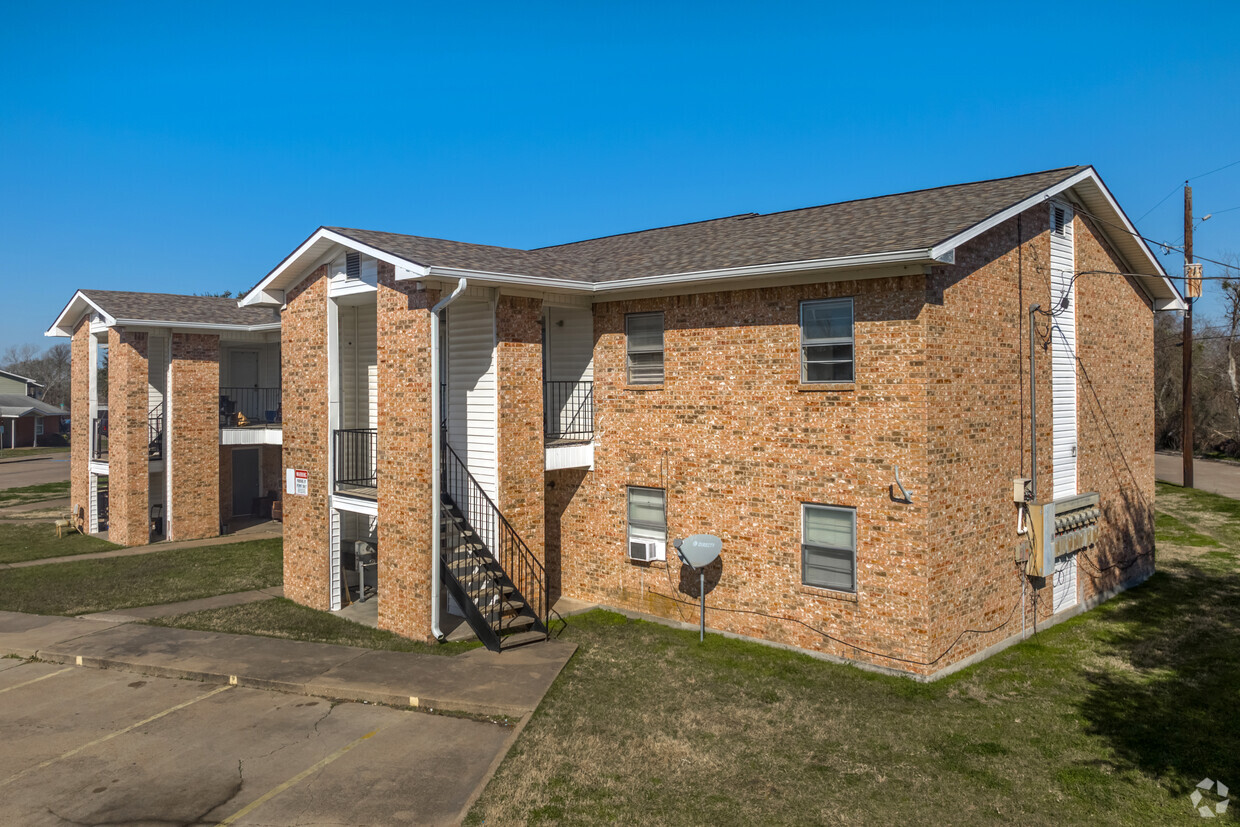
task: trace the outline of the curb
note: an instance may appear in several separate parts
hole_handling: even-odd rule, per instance
[[[351,690],[337,686],[316,688],[314,680],[308,683],[276,680],[221,672],[189,670],[172,667],[137,663],[114,659],[76,655],[64,652],[24,649],[10,649],[7,653],[23,658],[80,667],[127,672],[149,676],[196,681],[208,684],[227,685],[348,702],[362,702],[396,707],[522,719],[532,713],[532,709],[499,704],[454,701],[397,694],[381,691]]]

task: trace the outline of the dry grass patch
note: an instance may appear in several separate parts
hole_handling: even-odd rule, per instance
[[[580,647],[469,816],[468,824],[652,824],[687,825],[934,823],[955,824],[1199,823],[1187,797],[1201,777],[1240,778],[1240,714],[1234,701],[1240,673],[1240,572],[1233,551],[1240,532],[1240,506],[1175,491],[1178,524],[1160,522],[1159,573],[1140,587],[953,676],[928,685],[824,662],[791,652],[710,635],[701,645],[695,634],[601,612],[571,618],[560,634]],[[1193,521],[1202,512],[1218,515],[1218,521]],[[1164,529],[1182,542],[1166,543]]]

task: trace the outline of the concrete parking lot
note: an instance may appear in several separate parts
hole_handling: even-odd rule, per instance
[[[513,728],[487,722],[267,691],[55,664],[0,659],[0,824],[43,825],[315,825],[458,824],[475,794],[516,733]]]

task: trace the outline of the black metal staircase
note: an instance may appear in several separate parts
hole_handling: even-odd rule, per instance
[[[443,582],[451,596],[462,609],[471,628],[488,649],[495,651],[548,638],[546,570],[469,471],[459,456],[445,441],[443,445],[441,476],[440,561]]]

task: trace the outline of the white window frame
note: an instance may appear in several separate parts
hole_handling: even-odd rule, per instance
[[[44,418],[36,415],[34,425],[34,432],[35,436],[40,436],[44,435]]]
[[[800,303],[799,312],[800,346],[800,380],[802,384],[826,385],[852,383],[856,381],[855,307],[853,297],[840,298],[804,300]],[[808,364],[807,352],[810,347],[840,345],[848,344],[852,349],[852,356],[847,361],[852,371],[849,379],[813,380],[808,379]],[[807,306],[828,304],[847,305],[849,312],[849,335],[845,337],[812,338],[806,337],[805,322],[805,310]],[[846,360],[818,360],[816,364],[843,364]]]
[[[665,370],[665,324],[663,311],[653,311],[651,312],[630,313],[625,315],[626,363],[626,383],[630,385],[648,385],[652,386],[664,384],[666,375]],[[630,330],[630,321],[637,318],[655,318],[659,318],[660,334],[660,341],[658,347],[634,347]],[[660,354],[659,375],[657,381],[635,381],[633,374],[633,354],[639,354],[656,353]]]
[[[801,584],[808,587],[856,594],[858,582],[857,549],[857,513],[855,508],[815,503],[803,502],[801,510]],[[852,548],[842,548],[822,546],[811,546],[805,542],[805,531],[806,517],[811,509],[845,513],[850,516],[852,527]],[[845,552],[851,554],[852,576],[851,587],[845,588],[836,585],[808,582],[806,575],[806,565],[807,554],[815,549],[832,552]]]
[[[666,489],[654,488],[643,486],[626,486],[626,545],[636,540],[654,540],[659,542],[665,553],[657,559],[665,559],[667,536],[667,496]],[[630,519],[632,493],[635,491],[652,492],[658,493],[662,500],[662,510],[663,518],[661,527],[647,523],[635,523]]]

